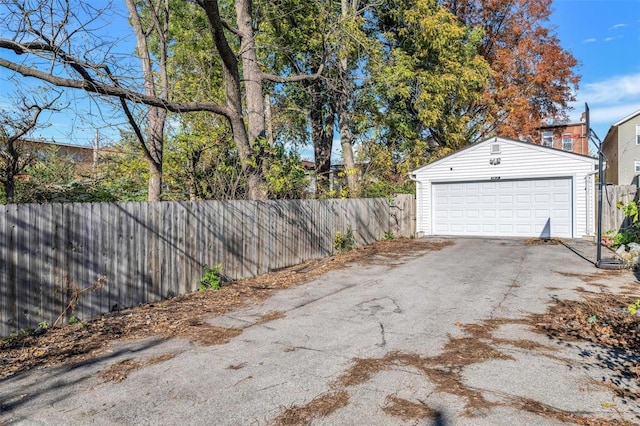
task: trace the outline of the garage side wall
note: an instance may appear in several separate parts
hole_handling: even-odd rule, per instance
[[[433,235],[431,212],[432,206],[433,184],[447,182],[489,181],[517,179],[533,179],[563,177],[572,177],[574,190],[573,195],[573,237],[577,238],[593,234],[594,203],[592,197],[587,195],[593,193],[593,174],[597,160],[531,144],[499,138],[485,141],[415,171],[417,211],[417,235]]]

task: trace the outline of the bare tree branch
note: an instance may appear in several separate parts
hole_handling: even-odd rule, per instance
[[[84,90],[91,93],[122,98],[138,103],[167,109],[169,111],[177,113],[193,112],[198,111],[209,111],[226,117],[230,114],[228,108],[211,102],[193,102],[181,103],[164,100],[154,96],[146,95],[120,87],[109,84],[99,82],[92,78],[80,80],[55,76],[28,66],[16,63],[0,57],[0,67],[14,71],[26,77],[33,77],[49,83],[55,86]],[[0,48],[9,48],[13,50],[17,43],[10,40],[0,39]],[[20,53],[29,53],[26,49]]]

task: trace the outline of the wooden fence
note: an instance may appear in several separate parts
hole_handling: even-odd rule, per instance
[[[52,324],[75,297],[74,308],[65,315],[86,319],[103,313],[194,291],[206,265],[222,264],[222,273],[231,279],[245,278],[332,254],[335,234],[352,228],[358,245],[370,244],[383,238],[386,232],[408,237],[414,235],[415,203],[412,195],[399,195],[390,200],[381,199],[264,201],[223,201],[139,203],[14,204],[0,206],[0,337],[26,327],[35,327],[41,320]]]
[[[616,232],[629,225],[629,218],[626,219],[622,210],[616,207],[617,202],[621,201],[625,204],[632,200],[636,199],[637,189],[636,185],[604,185],[602,195],[602,229],[603,233],[612,230]],[[596,201],[597,203],[597,194]]]

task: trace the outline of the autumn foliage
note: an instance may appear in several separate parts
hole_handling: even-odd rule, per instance
[[[444,0],[443,4],[465,24],[483,29],[485,35],[478,51],[488,62],[493,72],[490,84],[486,87],[482,101],[476,103],[473,107],[476,116],[484,122],[483,130],[476,136],[480,138],[493,134],[516,138],[521,135],[528,135],[546,119],[560,119],[565,117],[569,102],[574,101],[574,93],[580,78],[574,71],[577,61],[572,54],[561,47],[559,40],[548,25],[548,19],[551,13],[551,0]]]

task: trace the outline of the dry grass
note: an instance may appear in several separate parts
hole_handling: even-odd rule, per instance
[[[394,395],[388,395],[385,401],[385,404],[382,408],[383,411],[391,416],[398,417],[404,420],[411,420],[434,419],[438,416],[438,412],[421,401],[415,402],[400,398]]]
[[[147,366],[164,362],[176,357],[177,353],[173,352],[154,357],[143,361],[136,361],[132,359],[127,359],[114,364],[101,373],[99,377],[105,381],[118,382],[123,381],[132,372]]]
[[[562,244],[565,242],[563,240],[555,238],[529,238],[525,240],[525,244],[528,245],[557,245]]]
[[[306,404],[301,406],[294,406],[287,408],[277,417],[271,423],[275,425],[294,425],[298,426],[309,425],[314,418],[326,417],[341,408],[347,406],[349,400],[349,396],[347,392],[343,390],[338,390],[323,394],[315,398]]]
[[[528,398],[515,398],[511,403],[511,407],[524,411],[546,418],[557,421],[587,426],[629,426],[632,424],[623,420],[594,418],[578,415],[578,414],[559,409]]]

